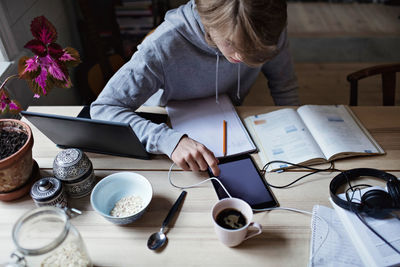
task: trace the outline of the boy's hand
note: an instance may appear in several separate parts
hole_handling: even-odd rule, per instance
[[[206,171],[209,166],[215,176],[217,176],[221,173],[217,165],[218,164],[218,160],[211,151],[202,144],[184,135],[181,139],[172,154],[171,159],[180,167],[186,171],[192,170],[193,171]]]

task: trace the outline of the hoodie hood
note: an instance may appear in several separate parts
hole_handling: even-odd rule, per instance
[[[175,29],[187,40],[194,45],[207,53],[212,54],[216,56],[215,75],[215,92],[216,102],[218,103],[219,90],[218,89],[219,64],[220,56],[224,55],[216,48],[212,47],[206,42],[205,37],[205,31],[203,26],[199,15],[196,9],[196,5],[194,0],[192,0],[185,5],[184,5],[174,10],[168,11],[165,17],[165,21],[172,24]],[[237,91],[236,95],[239,101],[240,99],[240,64],[238,64],[238,76]]]
[[[203,26],[199,15],[197,11],[195,1],[191,0],[190,2],[175,9],[168,11],[165,16],[165,21],[173,25],[174,28],[187,40],[202,50],[208,53],[212,54],[216,54],[223,55],[217,48],[212,47],[206,42],[205,37],[205,31]]]

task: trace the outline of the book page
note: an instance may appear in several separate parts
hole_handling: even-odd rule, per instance
[[[355,214],[338,206],[330,199],[331,202],[336,212],[341,220],[353,243],[360,257],[366,266],[400,266],[400,255],[398,254],[365,226]],[[371,227],[393,245],[396,249],[400,250],[400,220],[394,217],[390,217],[383,219],[377,219],[365,216],[362,215]],[[361,193],[354,195],[354,201],[359,201],[361,199],[361,195],[368,190],[377,189],[385,190],[378,186],[374,186],[361,190]],[[345,195],[340,193],[339,197],[345,200]]]
[[[338,266],[345,267],[363,266],[362,262],[359,257],[348,235],[334,209],[319,205],[315,205],[313,208],[311,226],[310,259],[309,266],[312,267],[322,266],[327,267],[334,267]]]
[[[371,140],[369,139],[369,135],[365,134],[347,110],[344,105],[331,105],[327,106],[321,105],[307,105],[300,107],[297,111],[323,152],[326,158],[329,159],[334,155],[340,153],[348,153],[349,155],[352,153],[381,153]]]
[[[281,160],[296,163],[301,163],[316,158],[323,158],[324,156],[320,149],[313,139],[310,133],[297,113],[294,109],[287,108],[263,114],[247,117],[245,120],[246,125],[250,128],[252,128],[251,132],[254,139],[257,144],[260,151],[260,157],[268,160],[266,161]],[[276,164],[272,164],[268,170],[286,167],[286,165]]]
[[[249,152],[253,152],[257,149],[240,119],[235,109],[227,95],[220,95],[218,105],[214,97],[182,101],[175,101],[169,102],[166,108],[172,125],[173,129],[182,133],[188,134],[189,137],[203,144],[214,153],[216,157],[223,157],[223,121],[227,121],[227,156],[235,155]]]

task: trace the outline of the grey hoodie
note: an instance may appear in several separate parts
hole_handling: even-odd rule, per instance
[[[242,63],[233,64],[224,58],[219,50],[208,45],[204,37],[205,33],[193,0],[186,4],[168,12],[163,23],[139,45],[137,50],[129,61],[112,77],[98,97],[91,105],[91,116],[95,119],[128,122],[149,153],[164,154],[170,156],[184,133],[176,132],[165,124],[155,124],[136,115],[134,111],[160,89],[164,89],[160,101],[160,105],[165,106],[170,100],[184,100],[207,97],[217,94],[228,94],[234,104],[240,105],[261,70],[267,78],[271,94],[276,105],[299,105],[296,76],[293,69],[293,65],[289,51],[286,30],[281,35],[278,45],[280,53],[270,61],[258,68],[251,68]]]

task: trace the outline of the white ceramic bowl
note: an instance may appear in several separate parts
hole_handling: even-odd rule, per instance
[[[141,175],[133,172],[120,172],[109,175],[98,182],[92,191],[90,199],[93,209],[109,221],[115,224],[128,224],[133,222],[142,216],[151,201],[153,193],[152,187],[149,181]],[[131,195],[138,196],[143,200],[142,208],[136,213],[126,217],[115,217],[110,215],[111,210],[113,209],[117,201],[124,197],[131,196]]]

